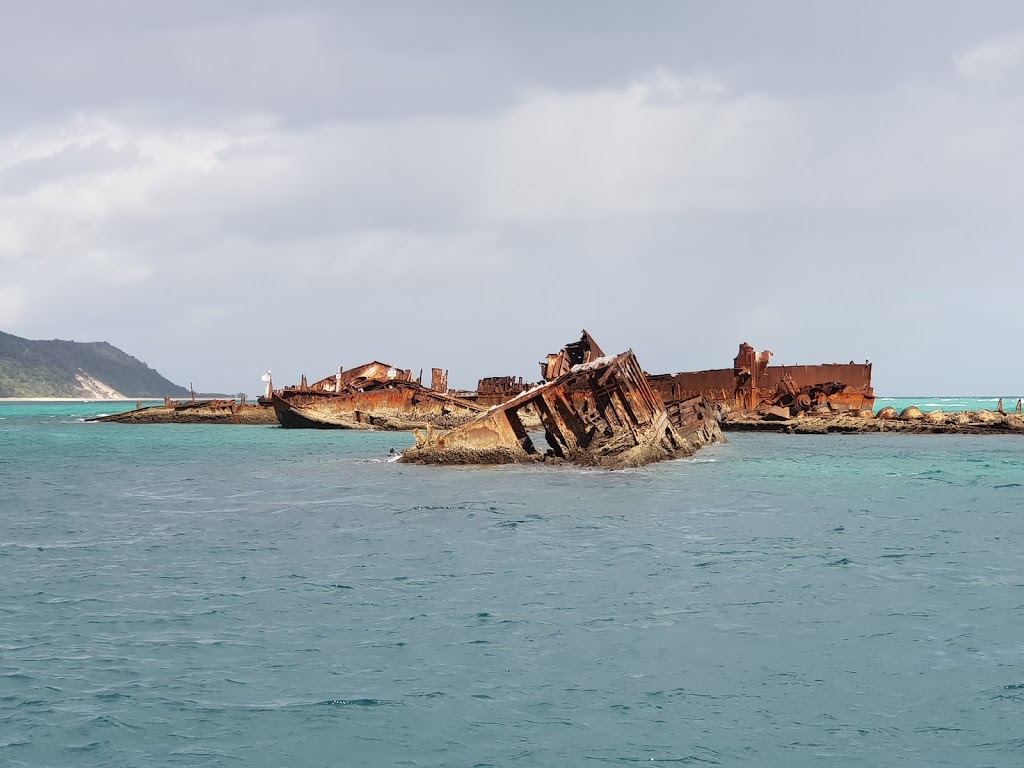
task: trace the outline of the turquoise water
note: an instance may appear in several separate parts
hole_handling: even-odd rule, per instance
[[[1017,400],[1024,395],[1014,395],[1001,397],[931,397],[877,398],[874,407],[875,412],[887,406],[891,406],[900,411],[912,405],[917,407],[924,411],[941,410],[945,412],[988,410],[995,411],[1001,398],[1006,412],[1013,412],[1016,406]]]
[[[0,405],[0,766],[441,766],[745,765],[758,766],[1020,766],[1024,758],[1024,440],[1014,437],[863,435],[798,436],[738,434],[692,459],[616,473],[544,468],[429,468],[386,463],[387,451],[410,443],[404,434],[287,431],[271,427],[135,426],[79,423],[97,404]]]

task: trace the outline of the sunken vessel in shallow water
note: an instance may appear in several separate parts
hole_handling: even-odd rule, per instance
[[[482,406],[447,394],[447,373],[433,368],[431,387],[426,387],[412,377],[411,371],[403,371],[384,363],[372,362],[348,371],[342,371],[313,384],[273,392],[271,402],[281,426],[289,428],[410,430],[420,428],[450,429],[466,422],[485,410]]]
[[[401,462],[429,464],[495,464],[555,461],[614,469],[640,466],[663,460],[689,456],[705,445],[722,440],[719,408],[701,396],[674,401],[668,407],[651,387],[632,350],[613,356],[600,356],[600,349],[585,332],[582,340],[549,357],[542,365],[544,376],[550,380],[521,394],[443,435],[430,428],[425,433],[415,432],[417,446],[404,452]],[[522,416],[525,411],[538,414],[547,449],[542,451],[531,436]]]

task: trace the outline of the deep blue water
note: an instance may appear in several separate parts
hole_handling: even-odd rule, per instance
[[[385,463],[388,450],[411,442],[402,434],[288,431],[270,427],[132,426],[79,423],[97,404],[0,405],[0,766],[568,766],[672,764],[778,766],[1021,766],[1024,761],[1024,441],[1015,437],[860,435],[801,436],[738,434],[692,459],[615,473],[545,468],[427,468]]]

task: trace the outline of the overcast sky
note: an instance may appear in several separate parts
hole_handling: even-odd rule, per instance
[[[352,2],[0,0],[0,330],[31,338],[112,342],[176,382],[207,391],[260,391],[259,374],[271,367],[278,386],[378,359],[411,369],[448,367],[452,386],[472,387],[482,375],[538,376],[537,360],[588,328],[608,353],[633,348],[651,373],[729,366],[741,340],[775,352],[774,363],[872,361],[879,395],[1024,394],[1024,308],[1024,3],[1018,2],[666,2]]]

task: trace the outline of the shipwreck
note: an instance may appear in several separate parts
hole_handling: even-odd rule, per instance
[[[403,453],[400,462],[434,464],[496,464],[553,461],[614,469],[633,467],[691,455],[704,446],[723,439],[720,427],[720,409],[700,395],[674,401],[669,409],[650,385],[632,350],[606,357],[585,331],[580,341],[570,344],[541,364],[545,382],[520,394],[443,435],[432,429],[414,432],[417,445]],[[545,445],[538,445],[524,420],[524,414],[536,414]],[[541,440],[540,429],[534,435]]]
[[[495,376],[479,379],[476,390],[463,390],[449,392],[453,395],[485,407],[499,405],[515,397],[532,388],[534,384],[524,382],[523,377],[507,376]]]
[[[871,363],[837,363],[816,365],[774,366],[768,365],[773,352],[766,350],[758,354],[750,344],[742,343],[731,369],[719,369],[647,376],[651,386],[668,402],[701,395],[713,402],[721,404],[731,414],[727,417],[774,418],[790,418],[805,414],[818,416],[857,414],[872,410],[875,400],[874,391],[871,385]]]
[[[144,407],[141,401],[137,402],[135,409],[119,413],[92,417],[85,419],[90,422],[107,422],[133,424],[206,424],[267,425],[276,423],[273,412],[270,408],[257,404],[246,403],[244,398],[239,402],[233,399],[204,399],[198,400],[194,398],[190,400],[179,400],[164,398],[164,404]]]
[[[346,371],[339,368],[338,372],[310,385],[303,376],[301,385],[276,391],[268,383],[269,399],[281,426],[288,428],[408,430],[427,427],[449,429],[466,422],[485,410],[482,405],[448,394],[447,371],[433,368],[430,387],[422,385],[422,371],[418,379],[413,379],[411,370],[402,370],[388,364],[374,361]]]

